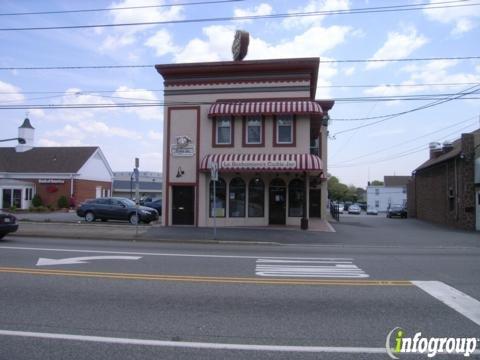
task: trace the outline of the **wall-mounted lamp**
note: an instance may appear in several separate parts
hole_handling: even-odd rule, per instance
[[[185,172],[184,171],[180,166],[178,168],[176,177],[179,178],[183,176]]]

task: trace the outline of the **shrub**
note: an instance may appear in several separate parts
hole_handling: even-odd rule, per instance
[[[38,195],[40,194],[35,194],[35,195],[32,200],[32,205],[35,207],[39,207],[43,205],[43,202],[40,196]]]
[[[62,209],[64,208],[68,208],[68,201],[66,197],[67,196],[61,195],[63,196],[60,196],[57,202],[57,204],[58,208]]]

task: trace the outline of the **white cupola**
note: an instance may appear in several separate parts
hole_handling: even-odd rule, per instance
[[[16,147],[16,152],[24,152],[32,149],[33,148],[34,140],[34,134],[35,130],[33,126],[31,124],[29,119],[25,118],[23,123],[18,129],[18,137],[24,139],[25,143],[24,144],[20,144],[20,142]]]

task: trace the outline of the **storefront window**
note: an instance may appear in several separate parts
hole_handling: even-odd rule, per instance
[[[277,143],[282,144],[289,144],[293,143],[293,117],[290,115],[286,115],[282,116],[279,116],[276,123],[277,127],[276,132],[277,130]]]
[[[245,195],[246,189],[245,182],[240,178],[235,178],[230,181],[229,192],[229,217],[245,217],[245,200],[246,196]]]
[[[261,144],[262,142],[262,120],[260,116],[249,116],[247,117],[246,132],[247,144]]]
[[[305,186],[303,181],[299,179],[293,179],[289,184],[289,217],[303,217],[303,210],[305,194]]]
[[[220,145],[224,145],[233,143],[232,142],[231,136],[232,130],[231,132],[232,124],[232,119],[229,117],[220,117],[216,119],[216,137],[217,135],[216,143]]]
[[[214,211],[214,206],[213,186],[214,182],[210,180],[210,202],[209,200],[210,206],[210,217],[214,217],[214,212],[215,210],[216,217],[226,217],[226,184],[223,179],[219,178],[216,184],[215,209]]]
[[[248,193],[248,217],[264,217],[264,182],[259,178],[254,178],[249,182]]]

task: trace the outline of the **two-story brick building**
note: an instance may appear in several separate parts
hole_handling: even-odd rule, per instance
[[[217,226],[263,226],[271,224],[300,225],[300,218],[326,218],[327,185],[326,181],[328,112],[333,106],[333,101],[315,101],[319,62],[318,58],[291,59],[157,65],[156,69],[164,78],[164,97],[165,101],[164,126],[163,199],[164,225],[181,225],[212,226],[214,213]],[[213,163],[219,168],[219,178],[215,185],[215,193],[210,171]]]

